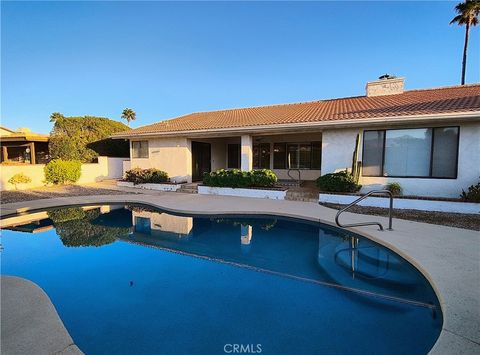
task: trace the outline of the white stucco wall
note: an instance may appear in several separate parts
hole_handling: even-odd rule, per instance
[[[81,169],[81,174],[80,178],[77,182],[77,184],[82,184],[91,183],[111,178],[122,178],[122,167],[126,158],[122,158],[98,157],[98,163],[82,164]],[[31,188],[40,187],[45,185],[44,164],[36,164],[32,165],[0,165],[0,188],[2,191],[9,190],[14,190],[15,186],[7,182],[14,174],[22,173],[29,177],[32,181],[27,184],[19,184],[17,187],[22,190]]]
[[[380,189],[390,182],[397,182],[401,184],[404,195],[413,195],[435,197],[444,197],[457,198],[463,189],[478,182],[480,174],[480,124],[475,123],[471,124],[460,124],[460,132],[458,166],[458,179],[403,178],[373,177],[365,177],[361,176],[359,183],[363,185],[361,192],[366,192],[375,189]],[[328,173],[339,171],[351,168],[353,151],[354,151],[356,135],[363,131],[354,129],[343,129],[341,130],[328,130],[323,132],[322,149],[322,175]],[[362,159],[362,150],[358,159]]]
[[[187,138],[179,137],[175,138],[157,138],[148,140],[149,144],[149,158],[131,158],[131,168],[140,168],[145,169],[150,168],[154,168],[162,170],[168,173],[169,177],[176,182],[191,182],[192,174],[191,143]]]
[[[124,169],[123,168],[125,164],[130,164],[130,159],[128,158],[118,158],[108,157],[107,163],[108,165],[108,178],[114,179],[118,178],[122,178]]]

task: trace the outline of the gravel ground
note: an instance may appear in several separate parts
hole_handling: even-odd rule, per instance
[[[447,226],[480,231],[480,215],[440,212],[434,212],[413,210],[395,209],[392,216],[395,218],[414,221]],[[355,213],[370,215],[388,216],[388,209],[375,207],[354,206],[348,211]],[[339,210],[338,209],[345,207],[345,205],[332,204],[328,203],[325,203],[321,205]]]
[[[93,195],[105,195],[128,194],[134,192],[119,191],[106,188],[101,188],[90,186],[67,185],[65,186],[59,186],[45,187],[26,190],[10,191],[5,191],[1,192],[0,197],[1,204],[35,200],[40,199],[44,199],[58,197],[80,196]]]

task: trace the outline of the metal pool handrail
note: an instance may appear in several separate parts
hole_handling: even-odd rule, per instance
[[[339,217],[342,213],[346,211],[363,200],[374,194],[385,194],[389,195],[390,200],[389,209],[389,225],[387,230],[392,231],[392,222],[393,200],[393,194],[388,190],[373,190],[357,199],[342,209],[338,211],[335,217],[335,221],[338,226],[342,228],[373,225],[379,225],[379,230],[384,231],[383,225],[379,222],[367,222],[348,224],[344,224],[342,225],[339,221]]]
[[[287,172],[287,175],[293,180],[295,180],[294,177],[291,176],[291,171],[297,171],[298,173],[298,177],[297,182],[300,186],[301,182],[301,170],[296,168],[289,168]]]

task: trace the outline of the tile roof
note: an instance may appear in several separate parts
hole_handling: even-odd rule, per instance
[[[349,120],[375,118],[386,118],[396,116],[418,116],[422,115],[480,111],[480,84],[406,91],[400,94],[370,97],[364,96],[287,104],[193,113],[116,134],[120,136],[134,136],[144,134],[154,134],[171,133],[183,131],[197,131],[230,128],[241,128],[270,125],[304,123],[328,121]]]

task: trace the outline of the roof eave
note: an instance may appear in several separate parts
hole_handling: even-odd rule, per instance
[[[184,136],[214,134],[230,135],[251,134],[257,133],[262,130],[261,134],[278,132],[287,129],[291,132],[293,130],[315,129],[354,128],[365,126],[367,123],[369,127],[380,126],[396,126],[404,124],[407,122],[419,124],[426,123],[432,123],[432,121],[441,121],[443,124],[446,120],[453,123],[466,121],[471,122],[480,121],[480,111],[461,112],[412,116],[397,116],[357,119],[337,120],[297,123],[262,125],[239,127],[210,129],[163,132],[152,132],[115,135],[110,137],[114,139],[129,139],[155,137],[163,137]]]

